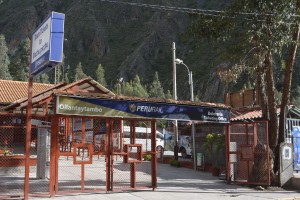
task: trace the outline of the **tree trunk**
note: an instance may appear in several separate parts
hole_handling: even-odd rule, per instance
[[[258,99],[256,99],[257,102],[260,106],[262,110],[262,119],[267,120],[268,120],[268,112],[266,98],[266,91],[265,87],[263,83],[265,82],[265,69],[263,65],[259,64],[257,67],[256,72],[256,88]],[[260,56],[259,60],[260,60],[265,57],[264,56]]]
[[[264,63],[266,72],[266,89],[268,106],[269,122],[268,136],[270,151],[270,174],[272,181],[272,185],[277,185],[277,181],[278,181],[274,175],[276,171],[276,167],[277,166],[272,163],[276,163],[276,158],[277,160],[279,159],[279,155],[276,148],[277,144],[278,130],[278,125],[276,108],[275,93],[272,64],[271,61],[272,61],[272,57],[271,52],[269,52],[265,55],[265,59]],[[275,159],[274,157],[273,155],[275,155]]]
[[[268,103],[269,123],[269,131],[268,135],[269,141],[269,145],[272,150],[274,150],[277,144],[277,139],[278,133],[277,135],[278,128],[277,115],[276,110],[275,91],[273,75],[272,62],[271,64],[272,58],[271,52],[268,52],[265,57],[265,61],[264,62],[266,70],[266,83],[267,97]]]

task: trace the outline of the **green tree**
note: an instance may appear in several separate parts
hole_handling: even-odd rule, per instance
[[[74,81],[78,81],[79,80],[87,77],[87,76],[83,71],[83,69],[81,63],[80,61],[75,70]]]
[[[296,57],[296,54],[299,41],[300,25],[299,20],[296,20],[293,24],[294,24],[294,26],[291,33],[292,41],[290,45],[289,52],[287,60],[285,67],[285,73],[284,78],[282,95],[280,108],[279,123],[279,128],[278,145],[285,141],[284,140],[285,133],[286,127],[286,121],[287,105],[289,104],[291,93],[291,86],[293,69]],[[300,14],[300,0],[296,0],[296,14]],[[279,146],[276,147],[279,148]]]
[[[130,82],[125,82],[122,84],[121,85],[121,90],[120,92],[119,83],[116,84],[116,86],[115,93],[119,95],[132,96],[133,96],[133,88],[132,81],[128,81]]]
[[[61,82],[65,81],[64,80],[64,74],[65,66],[64,62],[62,62],[58,64],[53,71],[54,75],[54,81],[53,81],[55,84]]]
[[[36,78],[35,82],[43,83],[48,84],[50,83],[48,74],[46,73],[45,73],[41,75]]]
[[[105,78],[105,71],[102,65],[100,64],[99,64],[96,71],[96,81],[102,85],[102,86],[107,87],[107,84]]]
[[[136,75],[134,79],[135,80],[130,80],[129,82],[125,82],[122,84],[121,85],[121,91],[117,91],[120,89],[118,89],[119,87],[117,83],[115,86],[114,93],[115,91],[118,95],[119,94],[127,96],[142,97],[146,98],[149,96],[146,90],[142,84],[141,83],[140,79],[138,75]]]
[[[31,50],[30,43],[30,39],[28,38],[26,38],[18,47],[16,52],[15,53],[12,57],[12,61],[9,67],[10,72],[14,80],[24,81],[28,81],[29,72],[30,58],[30,48]]]
[[[298,107],[300,107],[300,95],[294,95],[294,97],[292,99],[293,104],[294,104]],[[294,93],[298,92],[296,93],[300,94],[300,87],[298,86],[294,89]]]
[[[54,83],[64,82],[66,78],[66,74],[68,73],[69,68],[65,66],[65,62],[64,61],[60,63],[55,67],[54,74]],[[63,55],[63,58],[65,58],[65,55]]]
[[[264,90],[260,91],[260,95],[267,101],[262,106],[268,105],[264,115],[269,121],[269,145],[275,156],[274,169],[275,174],[279,168],[279,144],[284,141],[286,107],[289,101],[290,94],[292,67],[294,63],[298,40],[299,38],[299,20],[294,17],[299,14],[300,2],[299,0],[283,0],[273,1],[269,0],[265,1],[257,1],[243,0],[241,1],[235,1],[234,8],[235,13],[239,12],[250,13],[260,13],[257,15],[253,15],[252,17],[251,23],[247,21],[243,23],[249,26],[247,32],[250,43],[252,45],[257,49],[257,52],[260,57],[259,62],[263,64],[257,64],[257,67],[261,73],[257,75],[263,80],[261,88],[265,85]],[[289,54],[285,70],[285,74],[283,88],[283,93],[281,103],[281,111],[279,120],[282,125],[278,126],[278,121],[276,109],[277,105],[275,96],[276,94],[273,69],[274,59],[276,55],[281,56],[282,48],[288,46],[290,46]]]
[[[167,90],[167,92],[165,96],[166,99],[172,99],[173,97],[170,91],[171,90]]]
[[[138,75],[137,74],[133,80],[132,84],[133,88],[133,95],[131,96],[141,97],[148,98],[149,95],[148,94],[146,90],[142,84],[141,83],[140,79]]]
[[[11,74],[9,73],[9,69],[8,67],[10,63],[9,57],[8,54],[8,50],[5,39],[5,36],[1,34],[0,37],[0,79],[9,80],[13,79],[12,78]]]
[[[163,89],[159,80],[158,72],[156,70],[153,81],[152,82],[149,87],[149,97],[158,98],[165,98],[165,95]]]
[[[297,17],[299,6],[299,0],[280,0],[276,1],[272,0],[234,0],[229,6],[226,15],[215,18],[207,17],[199,19],[194,23],[191,30],[197,32],[198,38],[204,35],[210,38],[217,38],[216,41],[223,43],[225,40],[226,48],[220,59],[228,63],[229,68],[220,70],[219,74],[227,84],[236,80],[243,72],[248,71],[254,77],[256,77],[256,85],[262,101],[261,105],[265,119],[269,120],[269,136],[268,134],[270,148],[275,154],[274,173],[278,170],[279,157],[278,148],[280,144],[280,136],[284,136],[284,131],[278,132],[278,121],[276,110],[275,85],[273,68],[275,57],[282,57],[282,53],[283,47],[290,46],[289,58],[287,62],[289,66],[293,66],[299,34],[299,21]],[[290,76],[292,72],[292,67],[286,67],[285,71],[287,72],[285,76],[286,80],[284,87],[287,91],[283,93],[282,98],[286,98],[286,101],[282,101],[282,106],[286,106],[286,102],[288,102],[290,87]]]
[[[64,74],[62,82],[63,81],[69,83],[70,82],[69,75],[70,67],[68,64],[63,71],[64,71],[63,75]]]

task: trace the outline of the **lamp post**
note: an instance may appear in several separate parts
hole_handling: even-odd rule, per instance
[[[117,86],[116,84],[117,90],[117,95],[122,95],[121,92],[121,84],[122,84],[124,79],[122,77],[118,79],[117,80]]]
[[[181,60],[177,58],[176,60],[175,58],[175,63],[177,64],[181,64],[185,66],[188,72],[189,82],[190,88],[190,92],[191,98],[190,96],[190,101],[194,101],[193,88],[193,84],[192,71],[190,71],[186,64]],[[195,146],[195,125],[193,121],[192,122],[192,128],[191,133],[193,144],[193,156],[194,170],[196,170],[196,163]]]
[[[183,63],[183,61],[177,58],[176,60],[175,58],[175,63],[177,64],[181,64],[185,66],[188,72],[189,81],[190,89],[190,96],[191,94],[190,100],[193,101],[194,101],[193,90],[193,83],[192,74],[192,70],[191,72],[185,63]]]
[[[175,42],[173,42],[172,45],[172,55],[173,73],[173,98],[176,102],[177,100],[177,94],[176,77],[176,53]],[[174,159],[177,160],[178,160],[178,124],[176,119],[173,124],[174,136]]]

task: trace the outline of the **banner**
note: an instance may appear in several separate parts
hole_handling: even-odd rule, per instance
[[[293,130],[292,128],[293,134],[293,139],[294,155],[294,170],[295,170],[299,171],[300,169],[300,126],[293,126]]]
[[[56,114],[90,116],[120,117],[133,118],[152,118],[173,120],[190,121],[192,120],[206,122],[229,123],[229,117],[230,113],[229,109],[223,108],[210,107],[195,105],[182,105],[171,103],[145,102],[141,101],[125,100],[103,99],[94,99],[77,97],[57,96]]]

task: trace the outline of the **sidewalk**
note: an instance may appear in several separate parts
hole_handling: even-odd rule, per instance
[[[298,191],[289,191],[278,189],[275,191],[270,189],[262,191],[256,190],[245,186],[229,185],[216,177],[212,177],[210,173],[197,171],[185,168],[176,168],[166,164],[158,164],[158,188],[154,191],[151,190],[114,192],[93,194],[78,194],[63,196],[57,196],[52,199],[59,200],[121,200],[181,200],[203,200],[212,200],[217,199],[228,200],[226,199],[235,200],[264,200],[277,199],[286,200],[295,199],[300,200],[300,187]],[[33,199],[48,199],[46,198],[30,198]]]

